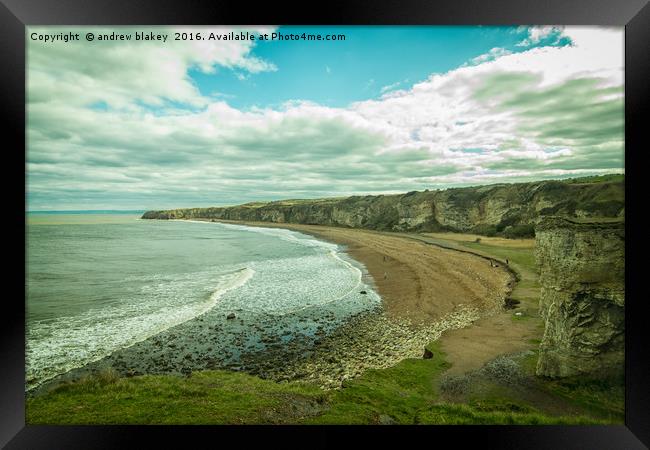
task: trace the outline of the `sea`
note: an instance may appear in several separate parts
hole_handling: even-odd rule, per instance
[[[189,360],[196,361],[191,369],[204,368],[207,355],[212,367],[230,367],[246,353],[263,351],[272,334],[275,342],[287,343],[296,338],[310,338],[333,332],[350,317],[377,307],[381,302],[363,265],[347,256],[343,247],[291,230],[200,221],[142,220],[142,211],[27,212],[26,248],[26,391],[31,390],[62,374],[108,357],[116,352],[154,342],[160,353],[145,366],[153,369],[176,346],[161,347],[160,338],[166,336],[166,342],[194,343]]]

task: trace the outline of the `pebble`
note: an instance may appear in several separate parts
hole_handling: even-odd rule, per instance
[[[368,369],[388,368],[407,358],[422,358],[425,346],[438,338],[445,330],[466,327],[486,313],[480,314],[477,309],[461,306],[456,310],[444,317],[439,321],[429,325],[415,325],[407,319],[388,319],[383,312],[362,314],[355,317],[342,326],[332,335],[323,337],[314,341],[315,346],[309,357],[304,357],[305,352],[297,348],[295,353],[287,350],[286,345],[276,353],[272,350],[267,350],[266,362],[276,370],[266,372],[264,377],[278,381],[287,380],[308,380],[316,383],[324,390],[340,388],[344,381],[359,377]],[[495,303],[494,312],[498,311],[501,305]]]

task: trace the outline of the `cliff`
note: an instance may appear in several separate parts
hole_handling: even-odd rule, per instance
[[[548,217],[539,222],[536,229],[536,259],[540,269],[540,281],[541,287],[540,310],[545,326],[537,368],[537,375],[557,377],[585,374],[604,376],[623,373],[624,368],[625,240],[624,221],[582,223],[557,217]]]
[[[503,184],[420,192],[415,191],[398,195],[359,196],[314,200],[288,200],[264,203],[252,203],[229,207],[195,208],[145,212],[143,219],[164,219],[195,218],[311,224],[363,228],[388,231],[446,231],[469,232],[487,235],[503,235],[509,237],[532,236],[534,225],[541,216],[556,215],[581,218],[600,217],[621,217],[624,212],[624,185],[622,176],[610,176],[596,180],[545,181],[528,183]]]

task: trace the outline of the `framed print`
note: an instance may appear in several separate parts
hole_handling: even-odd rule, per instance
[[[8,229],[26,237],[7,281],[16,287],[24,274],[24,296],[7,296],[3,331],[2,444],[10,448],[114,448],[186,444],[190,438],[311,442],[330,447],[353,437],[363,443],[442,438],[496,448],[646,448],[650,441],[642,301],[641,173],[648,86],[648,6],[642,2],[499,2],[490,6],[471,2],[333,3],[322,5],[317,16],[287,5],[253,6],[228,2],[70,2],[4,1],[2,11],[3,101],[10,173],[19,175],[8,186],[13,210]]]

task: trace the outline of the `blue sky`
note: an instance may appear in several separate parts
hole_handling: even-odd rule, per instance
[[[514,27],[254,27],[139,27],[101,28],[29,27],[28,35],[70,32],[103,34],[148,31],[171,35],[177,32],[225,33],[346,34],[346,41],[217,41],[117,42],[111,41],[47,42],[28,39],[27,94],[27,202],[29,210],[151,209],[231,205],[254,201],[395,193],[419,190],[624,172],[623,28],[548,26]]]
[[[279,27],[279,33],[308,34],[345,34],[346,41],[258,41],[252,54],[262,59],[273,62],[278,70],[248,75],[242,80],[242,70],[220,69],[214,74],[206,74],[196,69],[190,71],[189,75],[204,96],[215,94],[237,108],[278,106],[289,100],[305,100],[332,107],[346,107],[352,102],[381,97],[388,87],[395,89],[406,89],[435,73],[443,73],[458,67],[496,47],[519,53],[534,47],[550,45],[561,46],[571,43],[566,36],[558,40],[557,34],[552,34],[534,44],[527,46],[517,46],[528,34],[528,28],[510,27],[440,26],[396,27],[392,26],[304,27]]]

